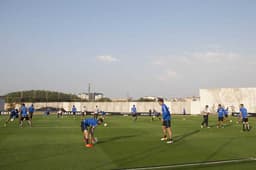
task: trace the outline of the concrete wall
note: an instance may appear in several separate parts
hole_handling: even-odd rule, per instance
[[[239,104],[243,103],[249,112],[254,113],[256,113],[256,88],[218,88],[216,89],[200,89],[201,110],[202,109],[206,106],[204,105],[209,105],[212,111],[216,111],[217,107],[218,104],[222,104],[226,106],[224,107],[229,107],[235,109],[232,111],[239,112]]]
[[[131,111],[131,107],[135,104],[138,112],[148,112],[151,108],[151,110],[155,109],[156,111],[161,112],[161,108],[157,102],[51,102],[47,103],[34,103],[35,110],[36,109],[50,107],[58,109],[59,108],[63,108],[67,111],[71,111],[73,105],[75,105],[78,111],[82,111],[85,106],[87,111],[94,111],[96,107],[96,105],[98,106],[100,110],[104,110],[106,112],[122,112],[126,113]],[[197,107],[197,102],[165,102],[166,105],[170,108],[172,113],[177,114],[183,114],[183,110],[185,107],[186,113],[187,114],[198,114]],[[15,105],[11,107],[19,108],[21,106],[18,104],[13,104]],[[5,104],[5,109],[6,109],[11,106],[9,104]],[[30,106],[32,104],[30,103],[26,103],[25,102],[26,106]]]

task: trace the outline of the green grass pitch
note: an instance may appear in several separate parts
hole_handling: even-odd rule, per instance
[[[7,117],[1,115],[0,140],[0,170],[64,170],[97,169],[101,170],[108,169],[119,169],[170,165],[227,160],[246,159],[256,157],[256,129],[252,128],[251,132],[241,132],[241,124],[236,124],[236,118],[232,117],[233,122],[224,128],[217,129],[215,125],[217,117],[213,115],[209,116],[211,129],[201,129],[200,124],[202,120],[201,116],[173,116],[172,124],[174,140],[174,144],[167,144],[159,140],[162,137],[160,121],[156,120],[152,122],[150,117],[139,117],[137,122],[133,122],[131,117],[117,116],[110,116],[105,119],[109,127],[100,126],[96,128],[95,135],[99,141],[93,148],[85,148],[80,127],[81,118],[66,117],[57,119],[56,116],[45,117],[39,116],[34,116],[33,123],[33,127],[29,128],[25,121],[24,128],[18,128],[18,124],[17,120],[8,124],[8,126],[4,127],[4,121]],[[239,163],[231,163],[208,165],[200,165],[176,168],[170,169],[206,170],[221,169],[225,170],[246,169],[255,169],[256,165],[256,161],[244,161]],[[255,118],[249,118],[250,124],[254,126],[256,122]]]

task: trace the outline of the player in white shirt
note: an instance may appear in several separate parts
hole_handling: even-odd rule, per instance
[[[210,112],[209,106],[207,105],[206,105],[204,110],[202,112],[203,116],[203,120],[201,124],[201,128],[205,127],[210,128],[208,125],[208,119]]]

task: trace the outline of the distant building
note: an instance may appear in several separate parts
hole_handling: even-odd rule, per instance
[[[111,98],[112,102],[128,102],[130,100],[127,98],[112,98],[112,100]]]
[[[104,94],[102,93],[98,93],[94,92],[96,93],[81,93],[77,95],[79,98],[86,100],[93,101],[102,99],[104,96]]]
[[[153,96],[152,96],[145,96],[140,99],[147,100],[157,101],[158,98]]]

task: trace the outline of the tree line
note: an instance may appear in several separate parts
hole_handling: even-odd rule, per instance
[[[78,97],[77,95],[64,93],[60,92],[51,91],[43,90],[30,90],[28,91],[21,91],[9,93],[8,94],[4,96],[5,102],[10,103],[12,103],[17,102],[15,103],[24,102],[65,102],[88,101]]]

